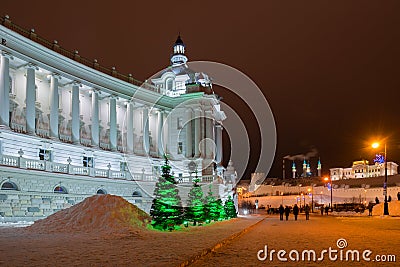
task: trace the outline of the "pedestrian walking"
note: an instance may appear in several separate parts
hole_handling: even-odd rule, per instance
[[[325,214],[328,215],[329,209],[329,207],[327,206],[325,206]]]
[[[295,220],[297,221],[297,218],[299,213],[299,209],[296,203],[293,208],[293,212]]]
[[[284,210],[285,215],[286,219],[287,222],[290,213],[290,209],[287,205]]]
[[[309,219],[310,208],[308,204],[307,203],[304,209],[306,217],[306,220],[310,220]]]
[[[324,215],[324,206],[323,204],[320,208],[321,214],[322,215]]]
[[[378,204],[379,204],[379,200],[377,196],[375,199],[375,203]]]
[[[372,202],[371,204],[370,202],[368,207],[369,215],[367,216],[372,216],[372,212],[373,208]]]
[[[280,220],[282,221],[283,220],[284,208],[282,204],[281,204],[279,208]]]

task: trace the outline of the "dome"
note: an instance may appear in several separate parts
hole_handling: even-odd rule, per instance
[[[174,46],[179,45],[183,45],[184,47],[184,44],[180,36],[180,34],[179,34],[175,42]]]
[[[171,65],[152,76],[150,80],[163,94],[174,97],[184,94],[198,92],[203,92],[207,94],[213,94],[211,80],[207,74],[201,72],[197,72],[189,68],[187,64],[188,59],[185,54],[185,46],[180,35],[179,34],[173,46],[173,53],[171,57]]]

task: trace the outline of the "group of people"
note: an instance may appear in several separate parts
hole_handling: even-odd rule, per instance
[[[320,207],[321,215],[324,215],[324,211],[326,215],[328,215],[330,207],[329,206],[325,206],[323,205]]]
[[[281,204],[279,208],[280,221],[281,220],[282,222],[285,214],[286,220],[286,222],[289,218],[289,216],[291,211],[291,207],[287,206],[285,207]],[[298,216],[300,210],[296,203],[292,209],[295,220],[297,221]],[[308,204],[304,207],[304,211],[306,216],[306,220],[309,220],[310,208]]]

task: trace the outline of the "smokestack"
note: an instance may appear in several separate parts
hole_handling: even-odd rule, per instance
[[[285,179],[285,158],[283,158],[283,179]]]

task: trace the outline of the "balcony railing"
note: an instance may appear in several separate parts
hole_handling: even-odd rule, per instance
[[[65,49],[60,46],[56,40],[52,42],[40,36],[33,30],[28,30],[13,23],[8,16],[3,16],[5,17],[0,17],[0,24],[13,31],[41,45],[62,55],[66,57],[82,64],[86,66],[112,76],[116,78],[137,86],[142,88],[148,90],[155,92],[160,93],[160,89],[153,85],[146,82],[142,82],[133,78],[131,74],[126,75],[118,72],[115,67],[109,68],[102,66],[95,60],[90,60],[79,55],[78,51],[73,52]]]
[[[0,165],[24,169],[66,174],[105,178],[126,180],[147,181],[158,181],[157,175],[141,173],[132,173],[128,171],[117,171],[109,169],[104,169],[79,166],[54,162],[43,160],[29,159],[22,157],[4,155],[0,155]],[[205,176],[199,176],[200,183],[209,183],[215,181],[218,177],[215,175],[207,175]],[[175,177],[176,182],[180,184],[193,182],[194,176],[188,176],[184,177]]]

